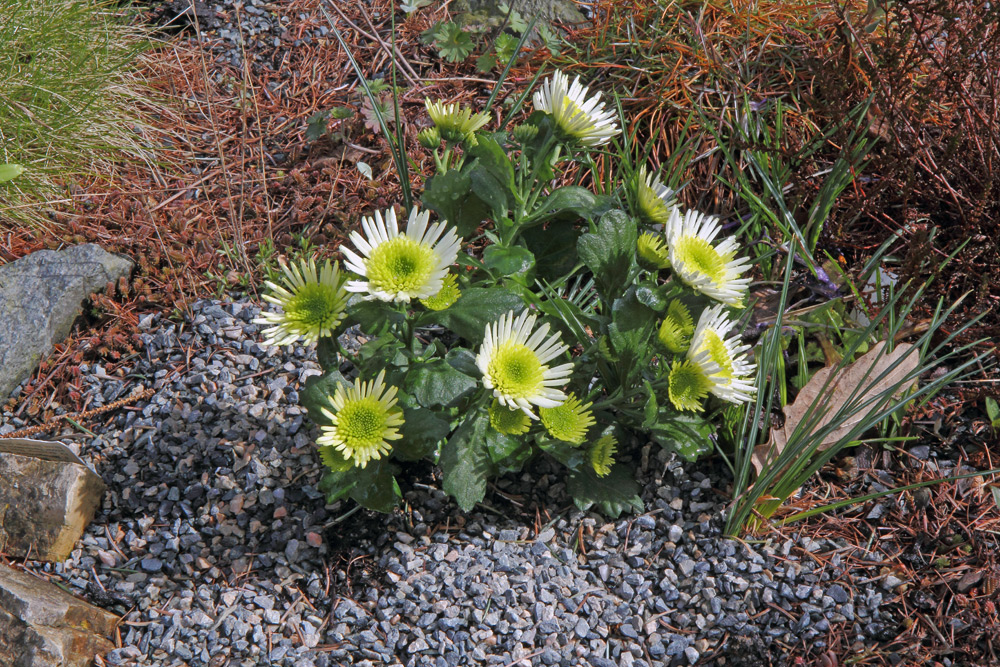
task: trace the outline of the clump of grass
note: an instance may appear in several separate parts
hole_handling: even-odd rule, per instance
[[[45,209],[66,201],[66,188],[77,180],[112,173],[115,160],[126,154],[146,158],[141,134],[142,118],[139,108],[148,108],[147,90],[136,71],[137,60],[149,43],[147,30],[138,23],[131,11],[110,0],[0,0],[0,161],[24,166],[21,176],[0,186],[0,228],[22,225],[46,225]]]

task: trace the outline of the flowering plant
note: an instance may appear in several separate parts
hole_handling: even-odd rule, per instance
[[[324,375],[309,378],[301,399],[320,429],[319,454],[330,470],[323,485],[331,500],[349,496],[368,508],[389,511],[401,493],[394,477],[405,462],[425,458],[441,466],[444,489],[466,510],[485,497],[489,477],[518,470],[535,455],[551,456],[567,468],[568,488],[582,509],[595,505],[610,515],[642,507],[633,475],[615,458],[638,442],[651,440],[691,460],[710,449],[715,417],[727,403],[743,404],[753,399],[755,367],[733,329],[746,300],[749,262],[739,257],[736,239],[721,238],[718,219],[680,209],[668,187],[644,167],[599,194],[577,184],[559,185],[568,173],[586,174],[594,151],[604,150],[620,132],[617,116],[587,87],[558,71],[533,93],[534,111],[524,123],[506,131],[489,131],[490,115],[454,104],[427,100],[432,125],[418,134],[419,143],[432,153],[437,172],[426,181],[420,208],[375,211],[342,249],[344,268],[309,261],[286,268],[284,285],[268,283],[268,300],[283,310],[262,315],[269,344],[315,343]],[[355,326],[364,343],[351,351],[340,334]]]

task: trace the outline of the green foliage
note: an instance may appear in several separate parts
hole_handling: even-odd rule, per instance
[[[466,59],[474,51],[474,44],[469,35],[455,22],[437,24],[422,35],[430,39],[438,50],[438,55],[443,59],[451,63],[459,62]]]
[[[73,0],[0,0],[0,164],[9,163],[6,177],[0,176],[0,227],[50,224],[49,218],[33,203],[62,198],[74,181],[110,173],[115,162],[127,156],[134,160],[147,160],[143,134],[146,125],[140,109],[154,107],[164,113],[136,74],[137,60],[148,45],[148,33],[121,3],[110,0],[77,1]],[[14,181],[11,175],[17,164],[26,170]]]

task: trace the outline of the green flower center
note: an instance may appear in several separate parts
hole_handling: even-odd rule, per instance
[[[544,380],[544,368],[535,352],[521,343],[506,342],[495,349],[488,367],[489,374],[495,386],[502,394],[516,399],[532,397],[538,394]]]
[[[564,119],[567,123],[560,123],[562,129],[575,135],[581,133],[572,131],[567,125],[571,122],[588,118],[587,114],[567,95],[564,95],[562,102],[562,113],[556,115],[557,120]]]
[[[666,204],[646,182],[640,182],[638,186],[638,201],[640,210],[650,222],[664,224],[669,218],[669,210]]]
[[[500,433],[508,435],[519,435],[528,431],[530,427],[530,418],[522,410],[512,410],[502,405],[495,399],[488,410],[491,426]]]
[[[461,295],[454,274],[448,273],[443,281],[441,290],[435,295],[421,301],[425,306],[431,310],[438,311],[447,309],[457,301]]]
[[[571,399],[561,405],[551,408],[541,408],[539,412],[542,421],[549,434],[560,440],[576,444],[582,443],[590,426],[595,422],[588,411],[583,410],[578,401]]]
[[[377,447],[384,439],[388,417],[388,412],[381,402],[371,397],[367,397],[348,401],[337,414],[337,433],[344,442],[352,451]]]
[[[733,374],[733,365],[732,360],[722,338],[713,331],[705,331],[705,339],[701,347],[702,350],[707,350],[713,361],[718,365],[721,370],[718,374],[728,380],[732,378]]]
[[[716,250],[708,241],[696,236],[685,236],[677,241],[674,249],[684,268],[707,276],[716,284],[722,283],[725,277],[727,259]]]
[[[426,283],[436,265],[436,257],[432,247],[417,242],[405,236],[398,236],[375,247],[366,263],[367,276],[370,282],[378,289],[392,294],[399,293],[411,293],[420,290]]]
[[[701,402],[708,394],[712,386],[711,381],[692,363],[688,361],[684,361],[673,364],[668,381],[668,393],[671,401],[677,409],[699,411],[703,409]]]
[[[289,302],[286,311],[288,319],[293,320],[311,329],[331,326],[336,323],[343,311],[343,305],[337,291],[334,287],[320,283],[306,283],[294,296]]]

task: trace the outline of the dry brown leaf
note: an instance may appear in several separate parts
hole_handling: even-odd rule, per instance
[[[756,447],[751,457],[752,463],[759,475],[766,465],[780,455],[797,426],[805,417],[810,406],[817,400],[824,411],[811,428],[814,432],[825,427],[848,400],[858,385],[864,383],[867,387],[864,393],[855,397],[852,402],[862,404],[891,387],[898,384],[916,369],[919,362],[918,350],[912,344],[900,344],[891,352],[878,357],[885,343],[880,341],[868,352],[841,370],[838,376],[824,390],[824,386],[836,367],[829,366],[818,371],[800,391],[793,403],[784,407],[785,420],[782,428],[772,428],[770,441]],[[820,452],[829,448],[849,433],[851,429],[878,407],[875,402],[857,411],[823,439],[816,451]],[[879,381],[875,382],[883,373],[887,373]]]

